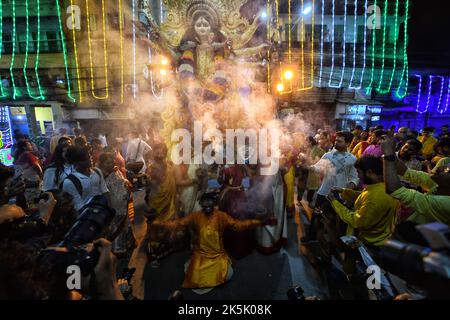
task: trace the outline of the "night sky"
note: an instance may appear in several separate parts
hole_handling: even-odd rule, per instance
[[[441,68],[446,69],[449,73],[450,65],[450,15],[447,1],[437,0],[412,0],[410,27],[410,41],[409,45],[410,61],[411,68],[424,68],[428,67],[433,68]]]

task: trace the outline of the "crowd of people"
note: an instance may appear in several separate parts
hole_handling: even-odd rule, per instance
[[[279,171],[272,175],[262,175],[263,165],[210,165],[188,164],[176,165],[169,160],[167,147],[155,130],[132,130],[125,136],[98,134],[87,136],[77,127],[70,136],[64,127],[51,138],[47,149],[39,148],[20,132],[15,132],[13,149],[14,167],[0,166],[1,205],[0,212],[1,243],[0,254],[1,280],[5,285],[0,298],[57,299],[84,297],[111,299],[123,299],[129,289],[123,280],[118,281],[115,259],[128,259],[138,245],[133,234],[134,194],[145,191],[145,213],[147,228],[144,247],[153,266],[173,252],[182,248],[192,250],[192,255],[185,268],[186,276],[182,287],[192,289],[199,294],[204,294],[230,280],[233,273],[232,260],[244,258],[255,250],[265,254],[276,253],[287,243],[287,219],[307,208],[333,210],[340,225],[334,232],[355,236],[375,254],[390,239],[405,239],[412,226],[436,222],[450,225],[450,133],[445,125],[437,136],[434,128],[424,128],[420,133],[408,128],[386,129],[380,126],[366,130],[359,126],[352,131],[318,130],[315,135],[299,134],[302,142],[283,147]],[[78,254],[82,245],[85,255],[97,253],[96,265],[83,274],[83,283],[95,282],[95,291],[91,283],[77,292],[61,289],[61,272],[48,272],[60,268],[62,259],[50,259],[47,252],[51,250],[68,255]],[[302,243],[307,244],[324,238],[327,222],[314,214],[308,220]],[[67,244],[68,234],[73,234],[78,226],[87,221],[99,229],[89,243]],[[112,212],[110,220],[97,218],[99,203]]]

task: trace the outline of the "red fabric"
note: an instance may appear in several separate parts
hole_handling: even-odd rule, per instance
[[[24,152],[19,158],[16,163],[19,165],[27,165],[32,166],[39,165],[39,159],[30,152]]]

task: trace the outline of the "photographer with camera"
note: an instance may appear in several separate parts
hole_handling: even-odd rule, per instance
[[[431,175],[426,173],[408,169],[402,161],[396,157],[394,140],[389,137],[385,137],[382,145],[384,156],[384,170],[386,190],[391,196],[407,207],[413,209],[414,213],[408,220],[420,224],[424,224],[438,221],[446,224],[450,224],[450,168],[445,166],[440,168],[437,172]],[[421,192],[403,187],[399,175],[405,180],[422,188],[426,193]]]
[[[92,167],[92,160],[88,150],[84,148],[76,146],[72,146],[67,151],[67,159],[74,165],[75,171],[71,174],[62,182],[61,187],[62,190],[72,195],[74,204],[76,210],[79,211],[85,206],[90,203],[93,198],[97,196],[104,196],[110,204],[110,197],[108,188],[107,188],[105,180],[101,170]]]
[[[383,165],[381,159],[373,156],[366,156],[357,160],[355,167],[358,173],[358,177],[366,186],[363,191],[336,188],[327,196],[337,214],[348,226],[347,231],[347,235],[356,235],[366,245],[370,247],[380,247],[390,238],[394,229],[396,221],[396,215],[398,208],[398,202],[386,193],[385,189],[383,173]],[[354,210],[350,210],[337,200],[334,192],[338,192],[344,200],[354,203]]]
[[[112,244],[108,241],[104,239],[98,239],[92,243],[79,247],[74,248],[62,246],[56,247],[50,247],[40,253],[38,261],[48,269],[48,295],[47,299],[66,300],[123,300],[124,298],[119,287],[119,282],[116,275],[117,269],[117,259],[112,253]],[[78,286],[68,286],[70,274],[67,273],[68,268],[72,268],[75,266],[81,270],[81,275]]]

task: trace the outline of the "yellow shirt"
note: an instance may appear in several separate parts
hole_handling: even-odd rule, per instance
[[[437,189],[437,185],[427,173],[412,170],[408,170],[403,178],[421,187],[429,193],[424,194],[414,190],[403,187],[394,192],[392,196],[406,206],[414,210],[414,214],[408,219],[411,221],[420,224],[424,224],[431,223],[436,221],[450,225],[450,197],[434,195],[433,194]]]
[[[450,157],[445,157],[441,159],[437,162],[437,163],[435,167],[432,171],[434,173],[436,173],[438,169],[442,167],[446,167],[450,165]]]
[[[422,154],[427,158],[433,155],[434,151],[434,148],[438,141],[437,139],[431,136],[432,137],[427,138],[423,136],[421,136],[420,138],[419,136],[419,140],[423,145]]]
[[[223,241],[223,232],[227,227],[235,231],[244,231],[261,225],[260,221],[256,220],[251,220],[241,221],[234,219],[226,213],[216,210],[210,217],[202,212],[193,213],[181,219],[165,223],[155,222],[154,227],[163,226],[174,231],[191,226],[195,232],[194,246],[190,262],[182,288],[208,288],[217,286],[225,283],[230,259],[224,248]]]
[[[345,200],[354,201],[354,211],[350,210],[336,200],[331,203],[336,212],[343,221],[348,224],[347,235],[353,235],[355,230],[358,229],[358,238],[364,243],[376,246],[382,246],[391,236],[395,227],[397,211],[399,205],[397,201],[386,193],[384,182],[368,186],[361,192],[346,189],[342,195]]]

